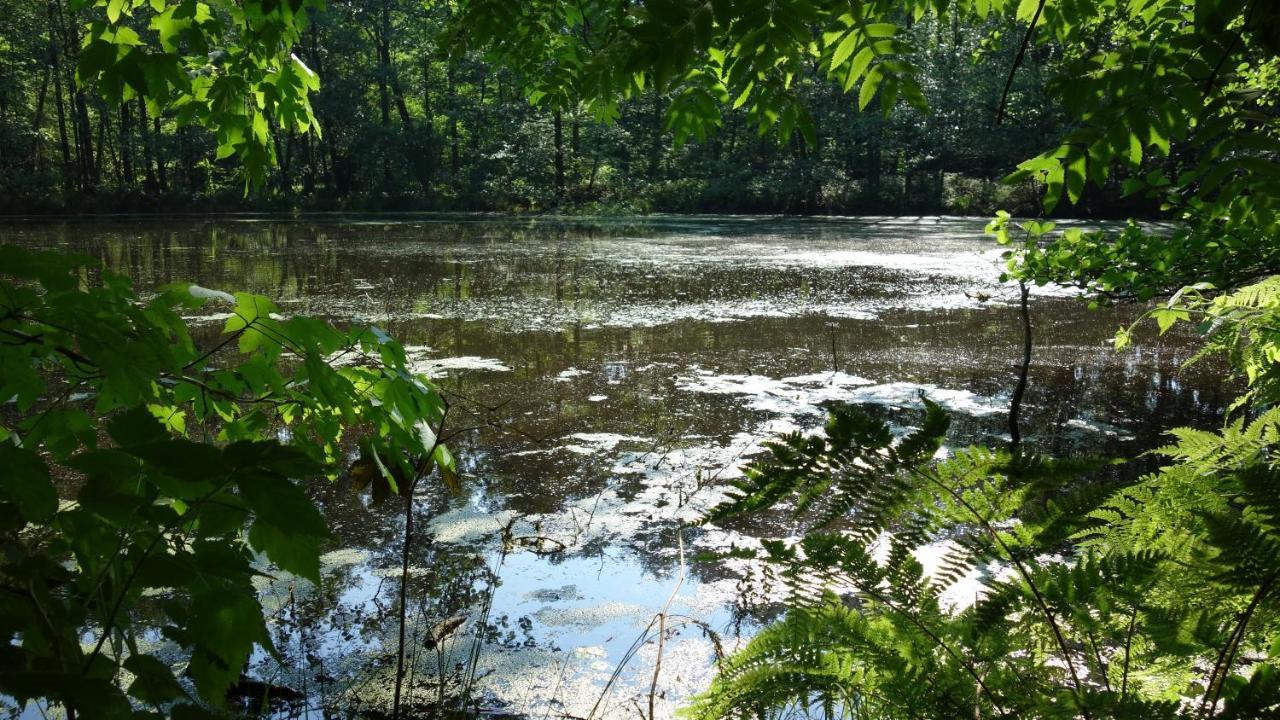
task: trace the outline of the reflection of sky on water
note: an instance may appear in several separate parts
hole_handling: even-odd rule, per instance
[[[955,412],[953,443],[999,442],[1019,345],[1011,292],[998,283],[999,250],[982,235],[983,220],[947,218],[834,218],[657,217],[641,219],[521,219],[463,216],[333,217],[290,220],[182,218],[12,224],[1,231],[5,241],[63,247],[95,256],[146,286],[181,280],[220,290],[253,290],[279,299],[284,310],[379,324],[407,343],[412,361],[436,376],[457,410],[458,426],[482,428],[455,441],[469,491],[456,499],[428,486],[420,499],[416,526],[435,537],[415,545],[411,589],[415,700],[432,698],[435,657],[421,638],[453,617],[468,619],[440,644],[455,661],[468,654],[490,588],[492,630],[483,639],[477,682],[489,705],[534,716],[559,713],[587,717],[611,674],[671,594],[678,568],[674,528],[716,502],[741,463],[776,433],[815,428],[830,403],[857,402],[901,432],[917,422],[920,392]],[[1105,453],[1153,446],[1163,426],[1212,421],[1229,393],[1209,363],[1174,377],[1189,349],[1176,334],[1119,355],[1110,349],[1110,334],[1136,316],[1131,307],[1088,312],[1069,293],[1035,290],[1036,348],[1024,422],[1037,446],[1056,452],[1082,447]],[[263,584],[284,664],[259,653],[256,671],[263,679],[307,690],[315,704],[381,703],[389,697],[402,512],[395,502],[374,509],[340,483],[314,489],[339,538],[326,557],[324,586],[316,590],[285,576]],[[769,515],[684,531],[689,570],[671,611],[679,634],[667,640],[658,707],[664,717],[708,680],[714,649],[703,628],[714,631],[730,647],[770,615],[769,589],[743,580],[748,564],[698,562],[697,554],[794,534],[798,525],[782,515]],[[606,717],[635,717],[635,700],[645,706],[656,648],[650,642],[631,658],[607,702]],[[502,551],[501,532],[512,521],[514,545]]]

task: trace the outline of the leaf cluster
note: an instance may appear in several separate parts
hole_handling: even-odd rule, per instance
[[[448,408],[430,380],[411,371],[401,346],[376,327],[342,330],[308,317],[284,317],[267,298],[177,284],[143,300],[128,283],[85,258],[0,247],[0,394],[9,399],[0,417],[0,630],[9,641],[0,652],[0,691],[17,699],[56,702],[84,717],[117,717],[149,711],[198,715],[223,703],[227,688],[238,680],[255,646],[274,653],[253,582],[270,564],[318,584],[320,550],[330,532],[306,491],[306,483],[345,472],[355,446],[376,467],[376,475],[350,468],[365,485],[406,493],[435,467],[449,483],[456,483],[456,461],[439,438]],[[208,347],[195,342],[182,316],[209,302],[223,302],[231,309],[221,335]],[[179,677],[147,631],[158,627],[167,646],[180,649],[186,670]]]
[[[201,125],[217,132],[217,159],[235,157],[246,171],[246,193],[251,185],[261,185],[276,162],[273,134],[283,129],[320,133],[308,95],[320,88],[319,77],[292,51],[307,23],[310,12],[321,7],[319,0],[208,0],[74,0],[71,11],[90,6],[98,10],[86,30],[76,70],[77,83],[95,86],[108,103],[119,104],[141,96],[153,116],[172,109],[179,125]]]

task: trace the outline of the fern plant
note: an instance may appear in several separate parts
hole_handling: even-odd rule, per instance
[[[926,400],[922,427],[895,443],[888,427],[851,408],[834,411],[820,436],[791,435],[769,445],[769,456],[750,465],[732,500],[709,514],[708,521],[788,504],[796,518],[815,518],[795,542],[765,541],[759,554],[770,576],[788,585],[792,608],[785,618],[765,629],[723,667],[715,684],[686,711],[694,719],[795,714],[882,718],[1022,717],[1029,718],[1259,717],[1280,707],[1270,645],[1280,638],[1275,587],[1280,574],[1280,475],[1272,462],[1280,410],[1216,433],[1181,430],[1161,453],[1170,464],[1131,484],[1099,480],[1098,461],[1046,459],[974,447],[935,461],[949,422],[941,409]]]

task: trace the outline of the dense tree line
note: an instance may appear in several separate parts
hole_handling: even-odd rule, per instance
[[[268,115],[276,164],[265,184],[246,198],[237,160],[220,152],[217,133],[180,122],[179,112],[138,99],[110,104],[80,70],[87,24],[100,9],[74,9],[70,0],[3,0],[0,4],[0,208],[8,212],[82,210],[201,209],[553,209],[840,213],[933,212],[990,213],[996,206],[1034,211],[1036,190],[1030,183],[1008,186],[997,182],[1019,162],[1061,136],[1067,129],[1059,103],[1045,92],[1044,75],[1063,55],[1053,43],[1030,48],[1008,94],[1003,124],[995,121],[1007,77],[990,69],[1011,64],[1021,37],[1010,19],[994,19],[980,26],[927,16],[906,29],[918,47],[928,114],[901,100],[887,112],[859,111],[853,98],[824,80],[816,57],[796,80],[794,91],[813,115],[816,143],[808,144],[798,135],[780,144],[772,132],[761,134],[745,108],[726,112],[718,133],[673,144],[673,92],[639,91],[603,123],[585,104],[533,104],[519,70],[488,60],[453,29],[450,4],[402,0],[336,0],[312,12],[295,53],[325,81],[312,103],[323,134],[304,133]],[[148,19],[129,20],[145,38]],[[1080,211],[1105,213],[1105,199]],[[217,66],[219,48],[211,47],[210,64]]]

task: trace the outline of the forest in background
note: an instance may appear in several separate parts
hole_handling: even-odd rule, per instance
[[[1000,182],[1018,163],[1066,135],[1072,124],[1045,80],[1065,59],[1053,42],[1031,46],[1009,90],[1003,122],[995,122],[1007,78],[989,68],[1012,64],[1022,33],[1012,18],[995,16],[979,25],[931,16],[903,21],[912,43],[923,49],[917,57],[929,113],[900,100],[889,112],[858,112],[855,98],[825,79],[817,57],[796,84],[796,94],[813,114],[817,143],[810,147],[799,134],[780,144],[772,132],[762,136],[745,108],[726,111],[720,131],[706,138],[674,143],[668,115],[674,93],[647,89],[621,104],[613,122],[599,122],[584,104],[561,111],[531,103],[516,72],[474,50],[459,50],[449,35],[450,4],[400,0],[334,0],[314,14],[295,52],[325,80],[311,101],[323,136],[286,128],[272,134],[277,162],[266,185],[246,195],[238,159],[219,156],[215,132],[178,121],[174,110],[151,114],[142,98],[110,105],[93,84],[76,84],[85,31],[94,9],[74,9],[68,0],[0,0],[0,204],[2,213],[275,210],[407,210],[871,214],[936,213],[989,215],[999,208],[1036,214],[1039,190],[1029,181],[1009,186]],[[1122,196],[1119,176],[1110,192],[1093,194],[1069,212],[1076,215],[1117,216],[1155,213],[1155,205]],[[126,20],[144,35],[146,20]]]

